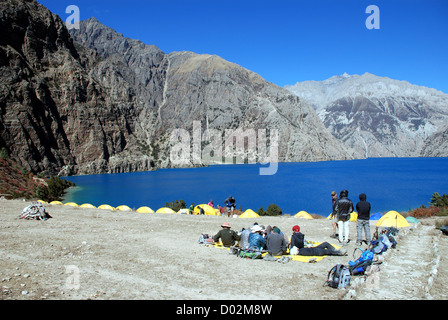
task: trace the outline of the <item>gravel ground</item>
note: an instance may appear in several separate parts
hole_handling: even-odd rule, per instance
[[[289,235],[293,226],[298,223],[307,240],[337,244],[337,240],[330,238],[332,222],[324,219],[305,220],[293,217],[265,217],[245,219],[209,216],[193,216],[177,214],[146,214],[81,208],[58,205],[46,205],[47,211],[53,218],[46,221],[26,220],[17,219],[23,209],[31,203],[18,200],[0,200],[0,213],[2,220],[0,227],[0,261],[1,299],[10,300],[186,300],[280,300],[395,299],[447,299],[446,282],[448,275],[446,253],[447,236],[442,236],[435,228],[432,220],[400,232],[397,248],[388,251],[378,272],[370,275],[365,282],[363,277],[352,277],[352,287],[344,290],[323,287],[328,271],[337,263],[348,264],[355,247],[354,240],[347,247],[349,256],[330,256],[316,263],[307,263],[292,261],[285,263],[273,261],[239,259],[225,250],[198,244],[200,233],[216,234],[223,222],[230,222],[232,229],[238,231],[255,223],[276,226]],[[351,238],[355,240],[356,224],[351,222],[350,230]]]

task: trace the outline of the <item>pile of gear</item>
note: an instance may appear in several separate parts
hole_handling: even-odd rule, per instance
[[[230,254],[234,254],[238,257],[248,259],[261,259],[263,258],[263,254],[265,251],[252,248],[240,248],[233,246],[231,247],[230,248]]]
[[[19,219],[34,220],[38,220],[45,221],[51,218],[52,218],[48,213],[41,203],[37,202],[33,202],[32,204],[23,209],[22,213],[19,215]]]
[[[395,238],[398,234],[398,229],[393,227],[388,227],[379,232],[377,228],[372,241],[371,242],[369,248],[362,250],[361,248],[357,248],[354,250],[353,257],[355,257],[359,254],[358,251],[360,251],[360,256],[353,261],[349,261],[348,265],[338,264],[333,267],[329,272],[326,280],[323,286],[328,286],[334,288],[342,289],[347,287],[350,285],[351,277],[354,276],[365,275],[373,265],[379,265],[382,263],[375,255],[380,255],[391,248],[395,248],[397,244]]]
[[[289,256],[282,256],[278,258],[275,257],[270,253],[266,250],[260,250],[252,248],[241,248],[233,246],[231,247],[230,248],[230,254],[236,255],[238,257],[248,259],[262,259],[266,261],[276,261],[280,263],[287,263],[293,259]]]
[[[201,235],[198,240],[199,245],[200,244],[213,245],[215,243],[212,236],[208,234],[201,234]]]

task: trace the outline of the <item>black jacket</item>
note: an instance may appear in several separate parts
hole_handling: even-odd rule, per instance
[[[359,195],[360,203],[359,201],[356,205],[356,209],[358,214],[358,219],[363,220],[369,220],[370,218],[370,213],[371,207],[370,203],[366,201],[366,194],[361,194]]]
[[[337,199],[336,207],[335,209],[337,213],[337,219],[339,220],[346,221],[350,219],[350,215],[354,210],[352,201],[346,197],[341,197],[338,201]]]
[[[291,244],[290,242],[291,248],[294,246],[295,246],[300,249],[304,247],[304,235],[300,232],[294,232],[292,235],[291,240]]]
[[[336,215],[337,214],[336,207],[338,199],[336,198],[337,199],[332,199],[332,211],[331,216],[333,219]]]

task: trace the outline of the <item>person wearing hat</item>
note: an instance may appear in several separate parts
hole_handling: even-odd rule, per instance
[[[293,228],[292,227],[293,233],[291,237],[290,245],[291,251],[295,246],[298,250],[299,249],[304,247],[304,236],[300,231],[300,227],[297,225],[296,224]]]
[[[263,228],[258,225],[254,225],[251,229],[251,232],[249,236],[249,247],[257,250],[261,250],[264,248],[265,244],[265,240],[263,236]]]
[[[336,215],[336,206],[338,199],[336,190],[331,192],[332,202],[332,212],[330,215],[329,219],[330,219],[334,220],[332,222],[333,234],[329,237],[336,238],[338,237],[338,225],[334,219]]]
[[[235,231],[231,230],[231,225],[227,222],[226,222],[221,225],[222,229],[213,237],[213,241],[218,242],[220,238],[224,247],[229,247],[235,245],[235,243],[241,239],[241,238]]]
[[[285,237],[280,234],[280,230],[278,227],[274,227],[272,232],[266,240],[266,246],[269,253],[275,256],[286,254],[287,247],[287,243]]]

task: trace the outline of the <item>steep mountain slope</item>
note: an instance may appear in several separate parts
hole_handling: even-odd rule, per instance
[[[140,117],[143,143],[149,146],[153,155],[158,154],[158,166],[170,166],[171,133],[176,129],[188,130],[192,141],[194,124],[199,122],[203,143],[207,145],[210,141],[205,137],[207,128],[216,130],[222,134],[222,151],[224,156],[225,130],[265,130],[269,140],[269,130],[278,129],[280,142],[279,161],[310,161],[353,158],[355,155],[332,137],[324,127],[312,108],[284,89],[267,82],[258,75],[250,71],[217,56],[196,54],[191,52],[176,52],[166,55],[154,46],[144,45],[139,41],[128,39],[98,22],[94,17],[86,21],[82,21],[80,29],[70,31],[76,42],[95,50],[104,60],[91,71],[106,86],[113,82],[107,78],[111,73],[109,68],[119,68],[121,79],[114,82],[131,86],[145,106],[143,110],[145,115]],[[147,89],[148,79],[143,78],[148,74],[159,81],[151,82],[151,89]],[[192,156],[187,165],[197,165]]]
[[[424,145],[430,143],[432,135],[441,129],[448,121],[448,95],[434,89],[413,85],[405,81],[398,81],[366,73],[362,75],[348,75],[336,76],[321,82],[307,81],[285,87],[290,91],[309,102],[317,112],[327,128],[331,130],[334,136],[343,141],[349,146],[369,157],[398,156],[426,156],[437,155],[429,151],[423,152]],[[448,155],[448,149],[441,154]]]
[[[92,18],[82,22],[80,30],[71,30],[74,41],[60,18],[33,0],[8,0],[0,2],[0,84],[0,147],[6,147],[12,158],[29,171],[69,174],[125,172],[173,166],[170,156],[173,147],[172,134],[175,129],[183,129],[193,137],[198,133],[194,125],[200,129],[199,143],[201,149],[209,144],[206,129],[214,129],[223,134],[223,149],[226,138],[224,132],[231,129],[266,130],[267,145],[271,144],[269,130],[279,130],[279,161],[304,161],[350,159],[356,155],[333,137],[326,129],[312,108],[290,92],[267,82],[253,72],[214,56],[184,52],[165,54],[157,47],[124,37]],[[188,166],[205,164],[190,156],[184,165]],[[251,142],[245,141],[243,151]]]
[[[421,152],[421,156],[428,157],[448,157],[448,126],[445,126],[430,136],[426,139],[425,139],[423,147]]]
[[[28,170],[36,172],[47,171],[54,174],[65,168],[65,173],[76,172],[92,173],[110,170],[111,158],[114,154],[123,152],[131,145],[135,145],[135,138],[132,133],[135,116],[130,97],[111,97],[105,90],[88,72],[97,61],[96,53],[74,45],[62,20],[35,1],[1,1],[0,6],[0,26],[2,30],[0,41],[0,145],[8,149],[12,157]]]

